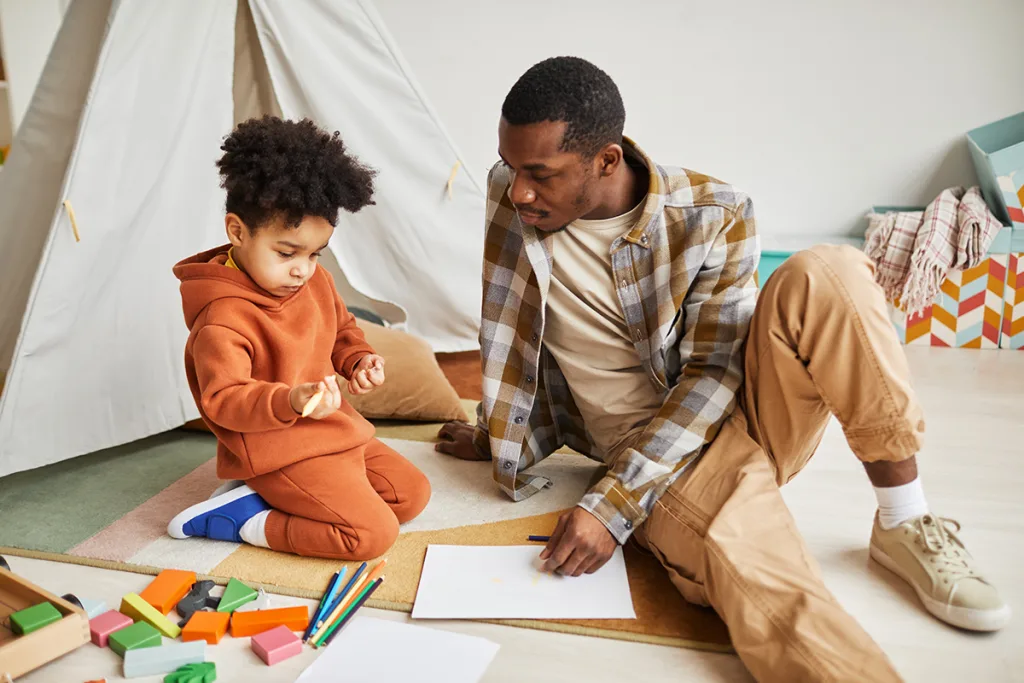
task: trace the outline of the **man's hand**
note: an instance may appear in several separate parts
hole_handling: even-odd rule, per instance
[[[480,457],[475,448],[473,441],[475,428],[464,421],[451,421],[442,426],[437,436],[443,440],[435,445],[436,451],[465,460],[479,461],[489,459]]]
[[[290,405],[295,412],[301,415],[306,405],[317,393],[321,393],[321,400],[307,417],[319,420],[331,414],[340,408],[342,400],[342,395],[335,376],[331,375],[326,377],[324,381],[297,385],[291,389],[289,396]]]
[[[540,555],[540,560],[545,560],[543,571],[556,572],[563,575],[577,577],[585,573],[592,574],[602,567],[612,556],[619,544],[601,521],[591,513],[579,507],[575,508],[561,515],[549,542]]]
[[[360,395],[368,393],[385,382],[384,358],[375,354],[368,354],[360,359],[354,368],[347,390],[353,395]]]

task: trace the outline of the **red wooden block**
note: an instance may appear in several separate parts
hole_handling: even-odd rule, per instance
[[[270,630],[251,637],[251,648],[268,666],[272,665],[296,655],[302,651],[302,641],[286,626],[282,625]]]
[[[111,610],[92,619],[89,624],[92,642],[100,647],[107,647],[109,637],[112,633],[132,625],[134,620],[117,611]]]

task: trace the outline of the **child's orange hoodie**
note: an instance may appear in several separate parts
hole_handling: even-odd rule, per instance
[[[228,245],[183,260],[173,268],[180,284],[185,319],[190,331],[185,350],[185,366],[191,390],[204,421],[218,438],[218,478],[245,480],[309,458],[346,451],[364,445],[374,436],[374,428],[346,402],[333,414],[321,420],[300,417],[290,405],[289,392],[297,384],[319,381],[336,372],[348,379],[359,359],[373,351],[339,296],[329,273],[320,266],[302,289],[283,299],[270,296],[241,271],[226,267]]]

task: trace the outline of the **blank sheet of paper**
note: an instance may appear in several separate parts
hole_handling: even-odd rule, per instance
[[[434,681],[448,683],[477,683],[497,653],[499,645],[483,638],[391,621],[361,616],[353,619],[298,679],[296,683],[407,683],[414,681]]]
[[[572,619],[635,618],[622,550],[618,548],[609,562],[596,573],[577,577],[566,577],[540,572],[539,546],[463,546],[429,545],[412,613],[414,619],[448,618],[475,619],[510,618],[537,619]]]

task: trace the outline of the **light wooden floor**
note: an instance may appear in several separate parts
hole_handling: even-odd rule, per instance
[[[962,521],[962,537],[1018,615],[1007,629],[995,635],[966,634],[939,623],[922,611],[910,589],[868,559],[867,545],[875,499],[866,478],[834,424],[815,458],[805,471],[783,490],[833,592],[884,648],[908,681],[1024,681],[1024,418],[1024,352],[965,351],[912,348],[908,350],[919,395],[927,410],[929,441],[920,458],[923,480],[933,512]],[[465,622],[433,624],[437,627],[487,637],[502,647],[484,680],[490,683],[532,681],[750,681],[741,663],[733,656]],[[143,588],[149,577],[24,559],[8,558],[14,570],[59,594],[71,592],[117,605],[122,594]],[[269,669],[248,650],[248,639],[227,639],[210,651],[218,666],[218,682],[293,681],[315,655],[313,651]],[[100,677],[118,681],[120,660],[110,652],[87,645],[61,660],[22,679],[27,683],[77,682]],[[405,615],[370,610],[367,614],[389,619],[406,619]],[[303,603],[296,599],[280,598],[280,604]],[[137,681],[159,681],[155,676]]]

